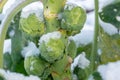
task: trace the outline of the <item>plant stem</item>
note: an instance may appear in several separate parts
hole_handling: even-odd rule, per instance
[[[10,23],[13,18],[22,8],[31,3],[37,1],[41,1],[39,0],[20,0],[18,3],[17,1],[15,5],[14,3],[14,5],[10,11],[6,14],[5,18],[4,18],[0,27],[0,68],[3,68],[3,46],[6,34],[6,33],[8,29],[8,27]]]
[[[99,4],[98,0],[94,0],[95,6],[95,22],[94,33],[94,37],[92,45],[92,49],[90,59],[91,64],[90,65],[90,69],[91,73],[94,71],[95,67],[95,63],[97,52],[97,48],[98,40],[99,26],[98,12],[98,8],[99,10],[98,5]]]

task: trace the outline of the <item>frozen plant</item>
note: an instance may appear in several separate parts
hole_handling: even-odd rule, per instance
[[[3,28],[9,26],[7,25],[11,22],[7,23],[4,27],[4,23],[8,20],[12,20],[13,17],[13,22],[12,27],[14,26],[13,31],[14,29],[14,34],[11,38],[11,44],[12,48],[11,50],[11,54],[5,57],[4,59],[10,58],[12,63],[8,63],[6,64],[10,66],[5,68],[16,72],[17,72],[29,75],[34,75],[38,76],[42,80],[72,80],[71,64],[75,57],[76,57],[77,51],[77,47],[73,39],[69,37],[74,35],[80,32],[83,27],[84,24],[86,19],[86,14],[83,8],[75,4],[66,4],[66,0],[45,0],[41,1],[43,5],[43,7],[38,5],[42,4],[40,2],[40,1],[33,3],[23,8],[26,4],[33,2],[35,2],[32,0],[22,0],[18,5],[14,6],[13,10],[7,14],[10,16],[11,15],[13,16],[9,19],[6,19],[2,24]],[[16,15],[15,13],[17,13],[19,9],[20,12]],[[33,8],[31,6],[33,5],[37,5]],[[0,36],[0,40],[2,43],[2,40]],[[26,9],[29,7],[32,9]],[[20,9],[24,8],[23,9],[23,10]],[[6,17],[10,18],[7,16],[6,16]],[[21,67],[18,66],[22,65],[21,66]],[[17,70],[20,69],[22,70]]]

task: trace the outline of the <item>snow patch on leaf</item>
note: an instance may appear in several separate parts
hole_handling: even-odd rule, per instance
[[[103,29],[107,34],[112,35],[117,34],[118,33],[118,29],[113,25],[109,23],[104,22],[101,20],[100,19],[100,24]]]
[[[86,56],[85,52],[83,52],[75,58],[73,63],[71,65],[71,70],[73,71],[76,66],[78,66],[80,68],[84,69],[90,65],[90,61],[86,58]]]
[[[90,62],[86,57],[86,55],[84,51],[83,53],[79,55],[78,63],[78,67],[82,68],[83,69],[84,69],[89,66]]]
[[[116,61],[118,62],[109,62],[109,63],[105,65],[101,65],[98,67],[98,71],[102,77],[103,79],[104,80],[120,80],[120,74],[119,76],[120,72],[120,61]]]
[[[24,47],[22,51],[21,52],[22,56],[25,57],[34,56],[32,55],[37,56],[38,56],[40,52],[39,50],[33,42],[29,42],[27,47]]]

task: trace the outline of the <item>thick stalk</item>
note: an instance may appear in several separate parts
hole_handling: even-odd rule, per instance
[[[10,23],[13,18],[22,8],[31,3],[37,1],[41,1],[39,0],[20,0],[19,2],[15,2],[17,3],[13,5],[15,6],[12,6],[8,13],[6,15],[2,22],[1,26],[0,27],[0,68],[3,68],[3,46],[6,34],[6,33],[8,29],[8,27]]]
[[[62,12],[64,8],[66,1],[67,0],[43,0],[44,10],[44,14],[45,20],[46,24],[45,22],[47,32],[51,32],[54,31],[59,30],[60,26],[60,20],[58,18],[58,14]]]
[[[98,12],[98,0],[94,0],[95,6],[95,22],[94,33],[94,37],[92,45],[92,49],[90,59],[91,64],[90,67],[91,73],[94,71],[95,67],[95,63],[97,52],[97,48],[98,40],[99,26]]]

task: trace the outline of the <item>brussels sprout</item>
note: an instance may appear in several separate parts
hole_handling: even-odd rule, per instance
[[[58,59],[59,59],[63,56],[65,47],[65,41],[66,43],[65,39],[59,31],[54,31],[56,32],[49,33],[42,36],[39,41],[40,42],[39,46],[40,44],[39,49],[40,49],[41,55],[45,60],[49,62],[53,62]]]
[[[38,18],[35,14],[31,14],[26,18],[21,18],[20,21],[20,29],[26,33],[32,36],[42,36],[40,35],[44,34],[45,30],[44,23],[42,20],[38,19]]]
[[[45,72],[43,71],[50,65],[48,63],[38,57],[34,56],[28,56],[30,57],[26,57],[24,62],[24,66],[27,73],[30,74],[38,76],[43,76],[41,75]]]
[[[86,18],[86,14],[84,10],[82,10],[84,9],[79,6],[77,6],[73,4],[69,4],[65,6],[65,9],[63,13],[62,14],[61,27],[66,30],[72,32],[70,33],[75,33],[79,32],[82,28],[85,22]]]

